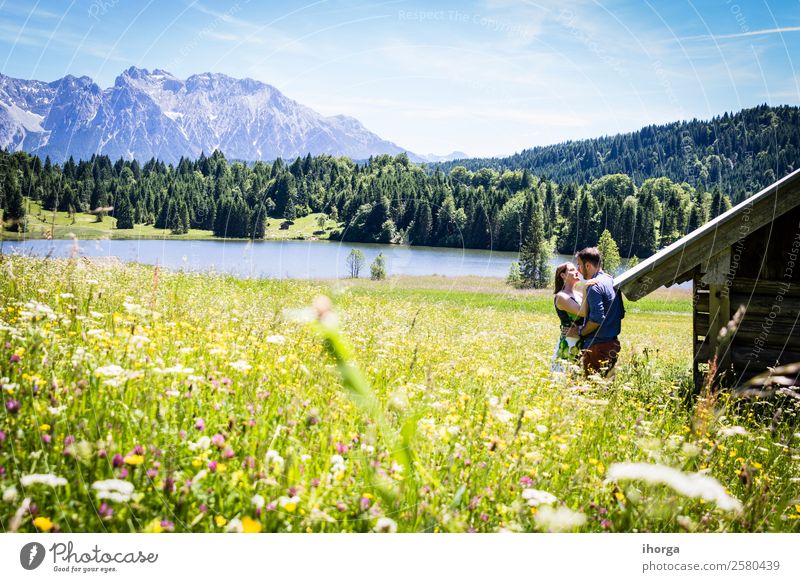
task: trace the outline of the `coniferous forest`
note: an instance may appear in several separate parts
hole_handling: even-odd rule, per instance
[[[216,236],[261,239],[265,237],[267,216],[290,221],[313,212],[323,212],[342,225],[332,236],[348,241],[458,247],[519,251],[533,222],[542,225],[545,238],[553,242],[557,251],[567,253],[597,243],[603,230],[609,230],[623,257],[647,257],[800,165],[800,109],[762,106],[709,120],[646,127],[635,133],[534,148],[504,159],[467,160],[435,165],[412,164],[406,155],[374,157],[362,162],[328,156],[311,156],[285,161],[247,163],[227,160],[221,151],[172,166],[158,160],[112,160],[105,156],[60,164],[21,152],[0,151],[0,195],[6,227],[24,230],[25,199],[37,201],[47,210],[112,214],[120,230],[142,223],[180,235],[190,228],[212,230]]]

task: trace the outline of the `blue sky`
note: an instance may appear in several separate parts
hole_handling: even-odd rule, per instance
[[[17,2],[0,0],[0,72],[6,75],[52,81],[67,74],[88,75],[105,88],[128,66],[165,69],[182,78],[207,71],[257,79],[274,85],[286,95],[322,113],[353,115],[382,137],[418,153],[447,153],[456,149],[477,156],[507,154],[536,145],[634,130],[644,125],[694,117],[705,118],[761,103],[800,104],[800,1],[630,2],[581,2],[483,0],[474,2],[344,1],[257,2],[244,0],[155,2],[118,0]]]

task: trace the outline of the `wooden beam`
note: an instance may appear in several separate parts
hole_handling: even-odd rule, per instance
[[[731,252],[730,247],[726,247],[718,253],[711,257],[704,263],[700,265],[700,270],[703,274],[702,281],[710,285],[714,284],[723,285],[727,282],[730,272]]]
[[[716,351],[718,344],[718,335],[721,328],[729,319],[722,323],[721,312],[722,306],[721,301],[721,297],[723,286],[719,284],[713,283],[709,285],[710,290],[709,297],[709,316],[710,320],[708,332],[706,339],[706,343],[709,347],[713,356]]]

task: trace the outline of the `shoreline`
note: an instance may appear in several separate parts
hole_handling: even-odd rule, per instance
[[[505,283],[505,278],[477,275],[389,275],[385,280],[375,281],[366,276],[355,278],[335,278],[327,277],[311,278],[289,277],[242,277],[232,273],[212,270],[175,269],[168,267],[160,266],[160,268],[176,272],[183,272],[201,275],[218,275],[253,281],[284,281],[310,283],[326,285],[333,287],[345,287],[363,289],[380,289],[400,291],[415,291],[425,293],[464,293],[501,296],[517,299],[531,298],[541,301],[553,295],[552,289],[529,289],[512,287]],[[115,268],[126,265],[132,265],[153,269],[156,265],[146,263],[125,261],[116,256],[92,256],[80,255],[76,258],[98,267]],[[653,301],[692,301],[692,288],[662,287],[651,293]],[[21,255],[26,257],[69,261],[69,257],[51,257],[40,255]],[[627,300],[626,305],[629,311],[637,312],[637,303]],[[6,254],[0,252],[0,258]]]

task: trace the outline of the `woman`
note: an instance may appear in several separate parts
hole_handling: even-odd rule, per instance
[[[580,275],[576,266],[569,261],[558,266],[555,273],[554,300],[554,306],[560,322],[561,332],[554,357],[554,368],[562,369],[557,360],[575,361],[580,353],[579,338],[575,337],[567,337],[566,333],[573,324],[582,324],[587,312],[586,296],[577,292],[575,288],[580,279]],[[586,282],[585,288],[597,283],[593,280]]]

